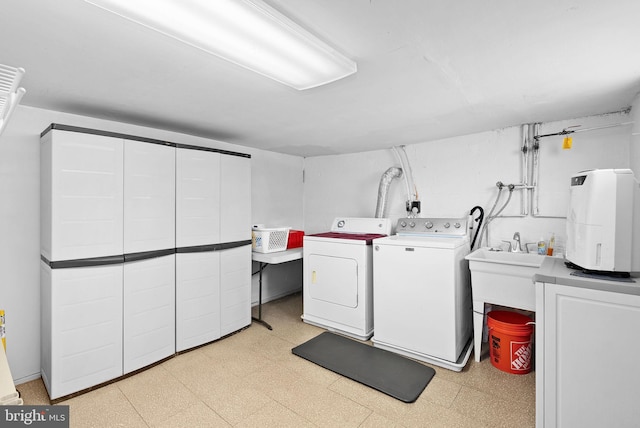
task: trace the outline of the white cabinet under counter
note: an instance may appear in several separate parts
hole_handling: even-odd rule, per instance
[[[568,427],[636,427],[640,420],[640,409],[637,390],[640,383],[640,367],[637,362],[640,354],[640,342],[636,339],[640,328],[640,277],[632,275],[631,282],[624,282],[575,276],[561,258],[547,258],[534,278],[536,289],[536,424],[537,428]]]

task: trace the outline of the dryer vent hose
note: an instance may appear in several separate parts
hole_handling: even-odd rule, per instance
[[[378,192],[378,196],[376,209],[375,214],[375,218],[385,218],[385,211],[387,202],[387,198],[389,187],[393,179],[402,177],[403,171],[401,168],[395,167],[389,167],[383,174],[380,181]]]

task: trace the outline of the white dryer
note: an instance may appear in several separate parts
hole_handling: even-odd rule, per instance
[[[373,240],[375,333],[372,339],[374,346],[456,371],[461,371],[466,364],[472,349],[472,305],[469,269],[465,258],[470,249],[466,219],[445,218],[431,219],[399,219],[395,235]]]
[[[368,340],[373,333],[372,241],[390,234],[391,224],[389,219],[377,218],[335,218],[330,232],[304,236],[303,253],[303,313],[302,318],[304,322],[362,340]]]

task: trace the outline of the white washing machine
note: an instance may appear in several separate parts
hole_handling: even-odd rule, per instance
[[[304,236],[303,251],[303,313],[302,318],[304,322],[362,340],[368,340],[373,333],[373,303],[372,240],[391,234],[391,224],[389,219],[377,218],[335,218],[330,232]]]
[[[372,339],[374,346],[456,371],[461,371],[468,361],[472,348],[472,304],[469,269],[465,257],[469,252],[470,248],[466,219],[447,218],[427,219],[410,218],[398,220],[396,235],[373,240],[375,333]]]

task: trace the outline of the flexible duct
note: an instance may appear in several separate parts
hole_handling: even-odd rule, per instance
[[[408,201],[418,201],[417,191],[414,184],[411,170],[409,162],[404,146],[394,146],[393,149],[396,155],[400,161],[402,168],[404,172],[404,176],[406,188],[407,198]]]
[[[388,190],[391,183],[394,178],[398,178],[402,176],[403,172],[401,168],[395,167],[389,167],[383,174],[380,180],[378,192],[378,196],[376,209],[375,214],[375,218],[382,218],[385,216],[385,212],[387,200]]]

